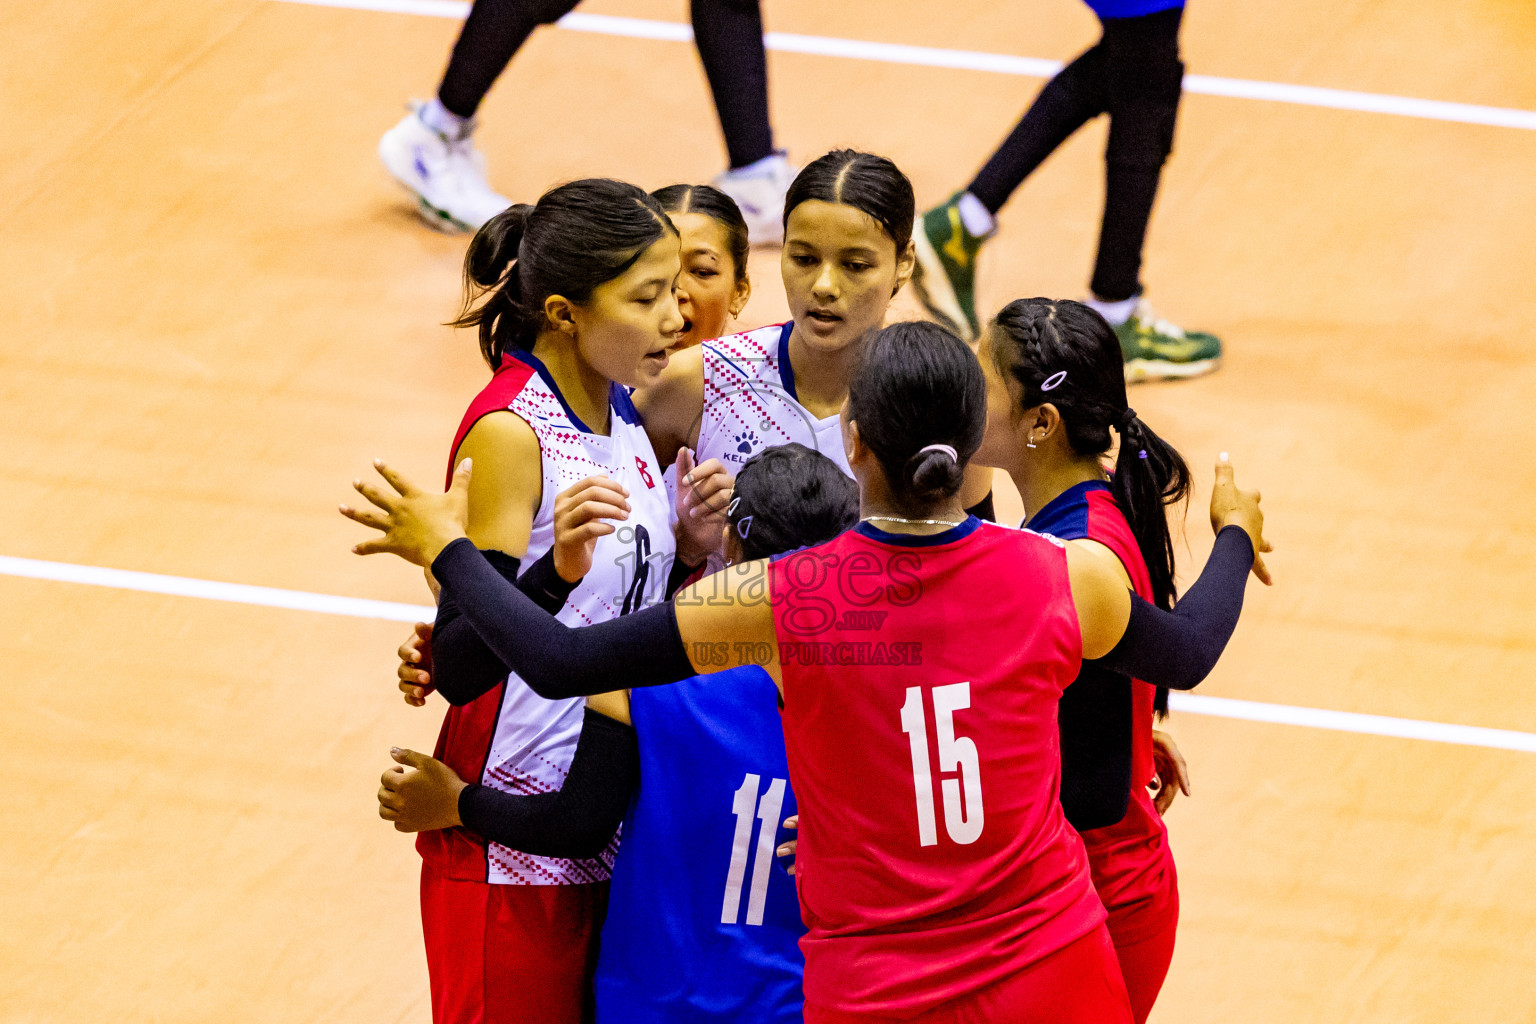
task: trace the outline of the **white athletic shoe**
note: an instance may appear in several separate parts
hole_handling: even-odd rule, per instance
[[[711,184],[736,202],[748,226],[749,240],[752,245],[779,245],[783,239],[783,216],[785,195],[798,170],[789,163],[781,151],[746,167],[724,172],[712,179]]]
[[[410,113],[381,137],[378,149],[380,159],[392,175],[418,198],[418,212],[429,225],[446,232],[473,232],[493,216],[510,206],[512,201],[492,190],[485,179],[484,158],[472,141],[473,123],[457,139],[443,134],[425,123],[419,115],[424,104],[413,100]]]

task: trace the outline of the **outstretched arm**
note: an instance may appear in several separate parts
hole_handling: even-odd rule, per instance
[[[1122,638],[1095,664],[1156,685],[1179,690],[1192,689],[1212,671],[1237,625],[1242,606],[1247,576],[1254,563],[1252,541],[1240,527],[1228,526],[1220,534],[1199,580],[1183,595],[1172,612],[1165,611],[1134,595]]]
[[[669,602],[588,627],[575,629],[565,626],[504,580],[465,537],[448,544],[432,563],[433,573],[489,647],[541,697],[556,699],[607,692],[617,685],[640,687],[673,682],[696,675],[678,634],[674,608]]]
[[[596,541],[617,528],[612,523],[628,517],[627,491],[620,484],[602,475],[583,480],[557,495],[554,504],[554,542],[551,549],[519,575],[519,560],[501,551],[487,550],[485,556],[502,576],[552,616],[558,613],[590,568]],[[463,614],[452,594],[439,589],[437,618],[431,630],[418,629],[400,650],[401,662],[398,672],[408,702],[421,704],[428,686],[435,686],[451,704],[463,706],[505,680],[509,666],[493,651]]]
[[[1084,659],[1098,659],[1102,667],[1172,689],[1191,689],[1210,673],[1234,630],[1241,611],[1247,574],[1251,570],[1267,583],[1269,579],[1257,552],[1270,550],[1263,538],[1258,492],[1239,492],[1233,480],[1232,467],[1224,462],[1217,465],[1217,481],[1212,500],[1212,521],[1219,534],[1203,573],[1171,612],[1163,611],[1127,591],[1116,575],[1087,553],[1068,548],[1069,574],[1082,632]]]
[[[383,533],[380,538],[354,546],[356,554],[392,552],[416,564],[430,564],[435,576],[490,647],[541,696],[556,699],[610,691],[619,684],[635,687],[674,682],[696,674],[679,632],[678,611],[669,603],[588,627],[573,630],[561,624],[500,576],[464,535],[464,505],[472,466],[467,459],[456,471],[450,491],[440,495],[421,491],[380,462],[376,465],[395,493],[359,482],[356,488],[379,510],[343,508],[343,515]],[[766,562],[735,567],[725,575],[724,601],[705,605],[703,598],[680,595],[695,651],[703,641],[724,641],[729,653],[717,664],[710,645],[699,668],[715,672],[744,662],[739,659],[767,649],[771,675],[777,672],[776,647],[766,585]],[[694,587],[711,594],[712,577]],[[748,584],[738,594],[738,576]]]

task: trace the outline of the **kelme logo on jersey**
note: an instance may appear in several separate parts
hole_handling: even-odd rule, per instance
[[[692,429],[696,433],[707,418],[714,424],[713,447],[721,461],[738,468],[763,449],[792,442],[799,442],[814,450],[821,451],[816,433],[817,423],[782,386],[764,381],[747,379],[734,386],[713,392]]]

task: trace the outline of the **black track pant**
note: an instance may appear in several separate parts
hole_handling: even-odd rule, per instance
[[[1163,163],[1171,149],[1185,68],[1179,57],[1178,36],[1182,7],[1139,17],[1103,20],[1103,38],[1050,80],[1007,139],[977,175],[968,189],[994,214],[1021,182],[1079,127],[1102,113],[1111,116],[1106,156],[1106,199],[1092,290],[1101,300],[1118,301],[1138,294],[1142,249]]]
[[[768,112],[766,60],[762,41],[763,31],[759,0],[692,0],[692,17],[696,43],[716,104],[732,168],[745,166],[773,153],[773,141]],[[444,108],[462,117],[472,117],[485,95],[516,52],[538,26],[553,23],[576,7],[580,0],[476,0],[457,40],[438,94]]]

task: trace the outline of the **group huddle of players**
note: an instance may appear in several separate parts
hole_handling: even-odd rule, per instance
[[[1192,687],[1209,672],[1235,628],[1249,571],[1267,582],[1259,502],[1219,463],[1210,511],[1217,542],[1198,580],[1176,600],[1168,507],[1189,492],[1187,465],[1127,404],[1124,352],[1114,329],[1087,304],[1034,298],[1010,302],[968,342],[933,322],[885,323],[888,304],[914,274],[916,205],[909,180],[888,158],[840,149],[810,162],[787,188],[781,268],[790,321],[727,335],[749,294],[746,224],[731,198],[706,185],[648,192],[614,179],[574,180],[489,219],[465,256],[472,293],[459,323],[476,329],[493,378],[469,406],[451,448],[446,492],[417,486],[380,462],[385,485],[355,482],[368,504],[341,512],[381,534],[353,550],[394,553],[426,568],[439,611],[401,647],[400,688],[418,706],[438,692],[450,704],[434,757],[399,749],[379,791],[380,815],[419,837],[423,923],[435,1021],[582,1022],[1145,1021],[1172,960],[1179,896],[1161,812],[1183,772],[1176,749],[1153,741],[1158,689]],[[992,523],[991,477],[1009,473],[1028,510],[1024,528]]]

